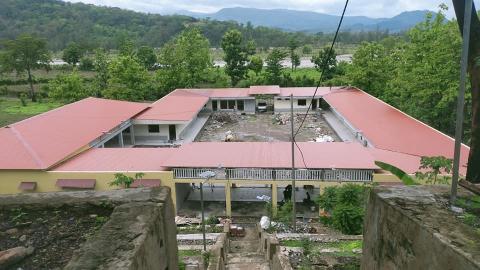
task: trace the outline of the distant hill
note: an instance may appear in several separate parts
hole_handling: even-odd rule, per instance
[[[245,24],[250,21],[254,26],[262,26],[278,28],[285,30],[292,31],[321,32],[334,32],[339,20],[339,16],[306,11],[301,11],[282,9],[262,9],[235,7],[233,8],[224,8],[215,13],[208,14],[206,13],[198,13],[186,11],[179,11],[178,14],[200,18],[210,18],[215,20],[226,21],[230,20]],[[424,10],[412,11],[404,12],[392,18],[371,18],[364,16],[346,16],[344,20],[342,29],[345,31],[361,31],[388,30],[393,32],[397,32],[407,30],[425,19],[426,14],[430,11]]]

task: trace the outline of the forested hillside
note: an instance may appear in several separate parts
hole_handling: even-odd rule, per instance
[[[330,39],[330,35],[324,35],[320,33],[315,35],[297,32],[286,32],[276,29],[265,27],[254,27],[250,24],[242,25],[232,21],[224,22],[205,19],[196,19],[191,17],[178,15],[167,16],[148,14],[108,7],[102,7],[77,3],[71,3],[55,0],[0,0],[0,39],[12,39],[23,33],[30,33],[48,40],[49,49],[56,51],[63,50],[71,41],[81,44],[83,48],[94,48],[103,47],[107,49],[116,49],[123,39],[127,38],[132,40],[138,45],[146,45],[154,47],[160,47],[173,37],[190,25],[197,25],[213,47],[219,47],[222,36],[230,29],[237,29],[250,39],[254,39],[258,47],[286,47],[293,36],[301,44],[321,44]],[[345,33],[340,37],[340,42],[352,43],[377,40],[387,36],[388,32],[360,32],[356,33]]]

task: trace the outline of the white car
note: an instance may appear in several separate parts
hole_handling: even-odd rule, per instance
[[[266,112],[267,110],[267,103],[265,102],[259,102],[257,105],[257,110],[260,112]]]

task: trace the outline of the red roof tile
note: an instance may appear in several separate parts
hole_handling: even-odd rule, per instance
[[[0,169],[46,169],[86,146],[104,133],[109,131],[132,117],[146,108],[148,104],[93,98],[88,98],[24,120],[0,129]]]
[[[56,183],[57,187],[65,188],[92,189],[95,187],[96,180],[94,179],[58,179]]]
[[[162,164],[167,158],[169,158],[176,149],[174,148],[93,148],[65,162],[52,170],[57,171],[99,171],[118,172],[135,171],[139,172],[156,171],[161,171],[165,170]]]
[[[215,168],[219,166],[227,168],[291,168],[291,146],[289,142],[232,142],[228,143],[218,142],[197,142],[184,145],[177,149],[170,159],[165,160],[162,165],[166,167],[198,167]],[[326,168],[349,169],[374,169],[378,168],[374,163],[374,159],[366,148],[357,143],[302,143],[297,143],[302,151],[306,162],[307,168]],[[300,152],[296,147],[295,149],[295,163],[297,168],[305,168]]]
[[[279,95],[280,93],[280,87],[277,85],[272,85],[268,86],[250,86],[249,94],[252,95]]]
[[[208,101],[209,97],[201,93],[196,93],[186,90],[175,90],[166,96],[150,105],[149,109],[135,117],[135,119],[140,120],[172,121],[190,121],[195,117]]]
[[[255,98],[249,95],[249,89],[247,88],[222,88],[218,89],[182,89],[196,94],[199,94],[212,98]]]
[[[294,97],[312,97],[315,92],[316,87],[288,87],[286,88],[281,88],[281,91],[279,96],[286,97],[290,96],[292,93]],[[320,87],[317,91],[316,96],[318,98],[322,97],[324,95],[331,93],[331,91],[334,91],[340,88],[336,87]]]
[[[324,99],[344,117],[357,129],[362,132],[367,139],[377,148],[385,150],[417,156],[444,156],[453,159],[454,141],[452,138],[408,115],[382,101],[358,89],[351,88],[348,90],[338,90],[324,96]],[[467,161],[469,149],[466,145],[462,145],[461,154],[461,166],[465,165]]]

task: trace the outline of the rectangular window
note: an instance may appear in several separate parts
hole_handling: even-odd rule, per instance
[[[297,105],[300,106],[306,106],[307,104],[307,100],[305,99],[298,99],[297,101]]]
[[[220,103],[220,108],[223,109],[227,109],[228,107],[228,101],[226,100],[221,100]]]
[[[235,100],[229,100],[228,103],[228,109],[233,109],[231,110],[235,109]]]
[[[237,103],[237,108],[239,111],[243,111],[244,109],[244,101],[242,100],[238,100]]]
[[[148,125],[148,132],[151,133],[158,133],[160,132],[159,127],[159,125]]]

